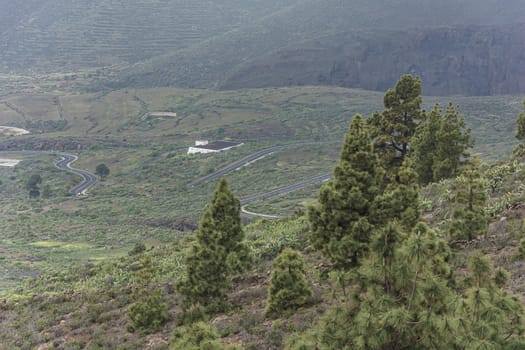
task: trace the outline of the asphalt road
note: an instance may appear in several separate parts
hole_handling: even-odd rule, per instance
[[[244,206],[254,202],[278,195],[282,195],[296,191],[304,188],[312,184],[321,183],[328,181],[332,177],[332,173],[328,173],[311,178],[294,184],[275,189],[264,193],[258,194],[248,197],[241,199],[241,205]]]
[[[73,195],[82,195],[86,194],[87,190],[98,183],[97,177],[93,174],[87,171],[78,169],[71,167],[71,163],[77,160],[77,156],[66,153],[38,151],[0,151],[0,153],[17,154],[48,154],[61,156],[59,157],[63,158],[54,164],[58,169],[72,173],[82,177],[83,181],[81,183],[70,189],[69,193]],[[244,209],[245,206],[251,203],[275,196],[290,193],[304,188],[310,185],[327,181],[332,177],[332,173],[320,175],[291,185],[290,185],[241,199],[242,210],[244,215],[251,216],[257,216],[271,218],[277,218],[277,216],[253,213]],[[276,146],[264,149],[249,155],[222,168],[217,171],[205,176],[196,179],[188,184],[192,186],[207,181],[219,178],[224,175],[259,159],[267,155],[281,150],[287,147],[297,146],[301,144],[291,144]]]
[[[36,155],[40,154],[57,155],[63,158],[54,164],[58,169],[72,173],[82,177],[83,181],[79,184],[69,190],[69,193],[73,195],[81,195],[86,194],[87,190],[98,183],[97,177],[93,174],[87,171],[74,168],[71,167],[70,164],[78,159],[78,157],[74,155],[66,153],[57,152],[35,151],[0,151],[0,153],[9,154],[21,154]]]
[[[249,155],[226,166],[212,173],[196,179],[190,182],[188,186],[194,186],[201,183],[219,178],[231,172],[249,164],[270,154],[281,150],[286,148],[297,147],[308,145],[322,144],[326,142],[301,142],[299,143],[295,143],[276,146],[271,147],[261,150]]]
[[[224,167],[212,173],[194,180],[189,183],[190,186],[194,186],[201,183],[219,178],[230,172],[242,167],[263,157],[267,155],[281,150],[286,147],[288,147],[291,145],[280,145],[261,150],[247,156]]]
[[[331,178],[333,174],[329,173],[318,176],[290,185],[241,199],[242,211],[243,215],[251,217],[278,218],[279,216],[260,214],[245,210],[244,206],[256,201],[262,200],[273,196],[282,195],[302,189],[312,184],[325,182]],[[311,143],[299,143],[275,146],[258,151],[232,163],[212,173],[194,180],[189,183],[189,186],[194,186],[204,182],[219,178],[233,171],[249,164],[270,154],[281,150],[285,148],[304,145],[315,144],[319,142],[315,142]]]
[[[54,164],[58,169],[72,173],[82,177],[83,181],[79,184],[69,190],[69,193],[73,195],[82,195],[86,194],[87,190],[98,183],[97,177],[93,174],[87,171],[74,168],[71,167],[70,164],[78,159],[78,157],[74,155],[63,153],[56,153],[62,157],[62,159]]]

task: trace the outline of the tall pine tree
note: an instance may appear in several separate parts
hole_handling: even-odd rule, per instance
[[[488,221],[487,215],[485,209],[487,198],[487,184],[481,177],[478,164],[475,160],[467,164],[460,175],[456,180],[457,189],[454,198],[452,219],[450,222],[450,234],[453,239],[464,239],[471,240],[477,236],[485,234],[487,229]]]
[[[210,214],[211,220],[201,223],[204,225],[211,225],[207,230],[215,230],[221,233],[218,244],[224,247],[226,255],[226,261],[231,272],[240,272],[248,265],[250,257],[248,249],[244,241],[245,236],[242,225],[240,200],[233,194],[226,179],[222,178],[219,183],[214,193],[208,209]]]
[[[385,109],[381,112],[377,112],[372,115],[368,122],[372,127],[372,137],[374,141],[374,150],[380,155],[383,167],[390,172],[395,174],[398,169],[409,152],[411,139],[415,133],[418,124],[424,116],[421,107],[422,100],[421,95],[421,82],[419,78],[408,75],[403,75],[394,88],[387,91],[384,97],[383,102]]]
[[[319,206],[309,208],[308,215],[312,233],[311,238],[312,244],[331,260],[336,269],[348,270],[359,265],[361,257],[366,254],[373,230],[373,224],[370,219],[370,211],[376,196],[380,193],[383,175],[377,156],[374,152],[367,126],[360,115],[355,115],[345,137],[339,163],[334,170],[334,178],[321,188],[319,196]]]
[[[516,138],[521,141],[525,140],[525,110],[523,110],[518,114],[517,119],[517,123]],[[523,101],[523,105],[524,109],[525,109],[525,98]]]
[[[227,292],[231,285],[228,266],[226,262],[227,255],[224,247],[220,245],[221,233],[213,228],[211,214],[208,210],[202,218],[199,229],[196,234],[196,242],[192,244],[185,261],[186,266],[186,270],[182,278],[177,285],[177,289],[183,297],[183,309],[188,310],[195,305],[199,305],[208,309],[208,311],[215,312],[221,311],[226,308]]]
[[[244,235],[241,222],[240,211],[240,202],[232,193],[225,179],[221,179],[208,208],[202,218],[196,236],[196,241],[191,247],[186,259],[186,271],[177,286],[183,297],[183,307],[186,311],[194,305],[200,305],[212,312],[223,311],[227,306],[227,292],[231,285],[230,277],[232,273],[242,270],[249,255],[246,247],[243,241]]]
[[[438,181],[445,178],[449,178],[457,175],[462,160],[466,159],[468,155],[465,151],[473,145],[470,136],[470,129],[467,128],[463,118],[459,114],[457,109],[450,102],[442,119],[436,135],[437,141],[436,149],[433,153],[433,181]]]
[[[434,181],[434,173],[433,169],[434,165],[434,153],[438,147],[437,135],[441,125],[442,119],[442,115],[438,105],[435,105],[432,111],[425,113],[425,120],[417,128],[413,139],[412,146],[411,155],[414,160],[414,165],[416,170],[419,175],[419,182],[424,185]]]
[[[519,113],[517,117],[516,124],[516,138],[521,141],[525,140],[525,110],[524,108],[524,110]],[[521,142],[514,150],[513,152],[515,156],[522,157],[525,155],[525,145]],[[523,101],[523,107],[525,108],[525,99]]]
[[[470,136],[470,130],[467,128],[463,118],[459,115],[458,111],[450,102],[443,115],[437,104],[431,112],[425,114],[425,119],[418,126],[411,145],[411,154],[415,161],[416,170],[420,176],[420,183],[423,184],[440,181],[441,179],[453,177],[457,175],[461,162],[467,158],[466,150],[473,145]]]

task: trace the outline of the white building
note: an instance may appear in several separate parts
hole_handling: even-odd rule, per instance
[[[222,141],[217,141],[209,142],[206,140],[197,140],[194,146],[189,147],[187,154],[206,153],[214,153],[226,150],[242,145],[243,144],[238,142]]]

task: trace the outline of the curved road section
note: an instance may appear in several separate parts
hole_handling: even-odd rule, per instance
[[[70,165],[79,158],[74,155],[63,153],[57,153],[63,158],[55,164],[58,169],[72,173],[82,177],[83,181],[71,189],[70,189],[69,193],[73,195],[82,195],[86,194],[87,190],[98,183],[97,177],[93,174],[87,171],[74,168],[73,169]]]
[[[260,150],[234,162],[212,173],[202,177],[196,179],[192,181],[187,185],[193,186],[207,181],[217,179],[235,170],[239,169],[267,156],[268,155],[282,150],[286,148],[303,146],[307,145],[311,145],[322,144],[326,142],[298,142],[300,143],[287,144],[275,146]]]
[[[61,170],[69,172],[82,177],[83,181],[69,190],[69,193],[73,195],[82,195],[86,194],[87,190],[98,183],[97,177],[93,174],[87,171],[74,168],[70,166],[72,162],[76,161],[78,157],[74,155],[66,153],[53,152],[39,151],[0,151],[0,153],[15,154],[21,154],[34,155],[43,154],[54,155],[58,155],[63,158],[55,163],[55,167]]]
[[[258,160],[270,154],[281,150],[286,147],[288,147],[291,145],[283,145],[279,146],[276,146],[265,149],[259,151],[249,155],[224,167],[212,173],[194,180],[189,183],[190,186],[194,186],[201,183],[211,180],[217,179],[230,172],[240,168]]]
[[[304,188],[310,185],[320,183],[326,182],[332,178],[332,173],[328,173],[311,178],[294,184],[275,189],[271,191],[255,195],[241,199],[242,213],[247,216],[254,216],[268,218],[278,218],[278,216],[269,215],[254,213],[246,210],[245,206],[251,203],[275,196],[287,194]]]

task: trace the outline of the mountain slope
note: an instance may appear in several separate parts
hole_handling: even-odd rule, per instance
[[[429,95],[489,95],[525,92],[525,83],[522,78],[525,74],[525,39],[523,35],[525,24],[511,27],[480,27],[476,26],[432,29],[418,32],[383,32],[372,35],[348,33],[333,35],[282,49],[263,56],[242,65],[221,83],[221,88],[231,89],[250,87],[301,85],[331,85],[384,91],[394,83],[400,75],[408,73],[420,76],[423,82],[423,91]]]
[[[516,1],[507,2],[504,8],[495,1],[465,2],[448,1],[437,3],[429,1],[350,1],[330,0],[321,2],[305,0],[254,23],[220,35],[190,48],[156,58],[122,72],[118,83],[111,86],[172,86],[237,88],[246,87],[283,86],[301,84],[324,84],[382,90],[386,86],[391,86],[401,74],[413,72],[424,76],[426,93],[441,95],[453,94],[482,95],[497,93],[521,93],[525,90],[518,78],[523,62],[523,27],[510,24],[525,23],[523,4]],[[448,67],[443,58],[450,57],[451,62],[460,58],[464,51],[470,56],[466,66]],[[502,65],[506,68],[501,84],[494,81]],[[466,68],[465,77],[457,77],[459,71]],[[356,68],[362,76],[353,80]]]
[[[279,2],[275,0],[264,1],[260,0],[245,1],[233,0],[217,2],[209,0],[192,1],[184,0],[129,1],[113,0],[46,0],[21,4],[14,0],[0,0],[0,8],[5,9],[0,16],[0,69],[6,71],[14,69],[24,70],[29,69],[59,70],[64,68],[75,69],[93,66],[97,67],[115,64],[128,64],[161,54],[186,47],[217,34],[231,30],[261,14],[272,11]]]
[[[0,0],[0,45],[0,72],[44,70],[48,71],[81,70],[85,68],[112,67],[111,71],[95,84],[95,88],[145,87],[168,86],[205,88],[226,88],[320,84],[383,90],[384,86],[390,86],[404,73],[422,74],[427,94],[445,95],[454,94],[476,95],[525,92],[519,77],[523,75],[523,25],[525,21],[525,6],[521,0],[444,1],[416,0],[282,0],[223,0],[186,0],[124,1],[118,0],[58,0],[26,1],[22,4],[14,0]]]

